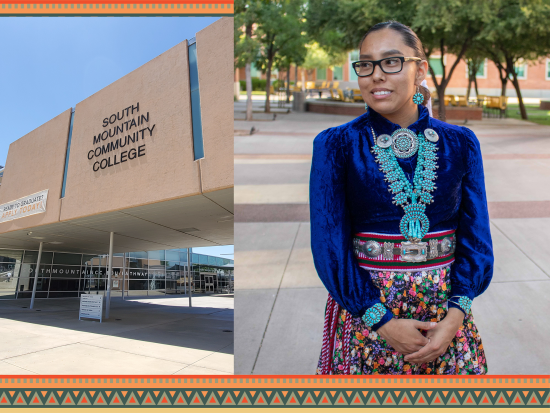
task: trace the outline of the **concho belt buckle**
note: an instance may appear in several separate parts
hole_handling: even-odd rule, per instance
[[[409,241],[401,242],[401,257],[403,261],[410,262],[423,262],[427,260],[427,242],[422,242],[414,243]]]

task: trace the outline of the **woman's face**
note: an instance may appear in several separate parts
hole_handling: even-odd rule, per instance
[[[416,86],[421,84],[425,77],[427,70],[427,62],[405,61],[401,72],[388,74],[383,72],[378,64],[375,68],[372,75],[365,77],[358,77],[358,82],[364,101],[377,112],[384,115],[391,115],[403,110],[407,110],[417,106],[412,101],[412,97],[416,90]],[[392,29],[385,28],[368,35],[361,45],[360,60],[377,60],[392,56],[415,57],[414,50],[406,45],[400,33]]]

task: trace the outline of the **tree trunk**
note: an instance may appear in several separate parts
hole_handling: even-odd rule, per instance
[[[246,115],[246,119],[247,121],[251,121],[253,117],[252,94],[251,68],[251,63],[247,63],[245,67],[246,88],[247,94]]]
[[[528,120],[528,116],[526,110],[522,97],[520,88],[517,76],[514,71],[513,76],[512,83],[515,89],[518,98],[521,116],[522,119],[527,120]]]
[[[513,60],[510,56],[506,56],[506,65],[507,73],[512,73],[512,83],[515,89],[517,96],[520,108],[521,118],[528,121],[528,118],[525,106],[522,97],[519,82],[517,78],[517,74],[514,65],[515,62]]]
[[[468,102],[470,95],[471,91],[472,77],[472,72],[469,68],[468,70],[468,77],[469,75],[467,90],[466,95],[466,99]]]
[[[478,94],[479,96],[478,88],[477,79],[478,78],[474,77],[474,84],[476,96],[476,100],[477,98]]]
[[[447,120],[446,119],[446,112],[445,101],[444,97],[445,89],[442,85],[439,85],[435,84],[438,96],[439,101],[438,104],[438,118],[443,121]]]
[[[271,72],[272,68],[273,60],[271,57],[268,61],[267,65],[266,76],[266,96],[265,109],[265,113],[270,113],[270,100],[271,78]]]
[[[290,101],[290,63],[287,70],[287,77],[286,94],[286,103],[289,103]]]
[[[305,90],[305,69],[302,69],[301,72],[301,83],[302,81],[301,88],[302,92],[306,91]]]

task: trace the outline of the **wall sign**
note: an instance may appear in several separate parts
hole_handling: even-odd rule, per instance
[[[103,299],[103,295],[93,294],[82,294],[80,298],[81,298],[80,302],[79,321],[83,318],[90,318],[99,319],[101,323],[102,321]]]
[[[105,129],[93,137],[93,142],[94,148],[88,151],[87,158],[91,161],[93,160],[92,168],[94,172],[98,171],[133,160],[146,154],[146,146],[145,142],[146,138],[152,137],[155,125],[149,126],[149,111],[146,114],[140,113],[139,102],[135,105],[132,105],[122,110],[103,119],[102,126]]]
[[[46,208],[48,189],[28,196],[0,205],[0,223],[13,220],[40,213],[46,212]]]

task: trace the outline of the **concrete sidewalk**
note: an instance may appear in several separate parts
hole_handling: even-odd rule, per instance
[[[278,114],[276,121],[235,121],[235,131],[249,131],[253,125],[257,131],[252,135],[235,135],[236,261],[239,273],[236,290],[235,374],[314,374],[321,346],[324,310],[327,294],[316,273],[311,257],[308,197],[308,184],[313,139],[321,130],[350,121],[351,117],[305,113]],[[489,289],[474,301],[473,312],[484,342],[490,374],[548,374],[550,370],[550,298],[550,255],[548,251],[550,227],[550,127],[509,119],[485,119],[476,122],[470,121],[465,125],[475,132],[481,142],[495,254],[495,274]]]
[[[37,300],[33,311],[28,308],[30,300],[0,300],[0,335],[2,342],[0,349],[0,375],[11,375],[46,374],[51,375],[78,374],[123,375],[128,374],[151,375],[213,375],[233,373],[233,295],[220,296],[193,296],[193,308],[188,308],[188,297],[132,297],[124,301],[120,298],[113,298],[111,302],[111,318],[102,322],[78,319],[79,300],[74,298]]]

